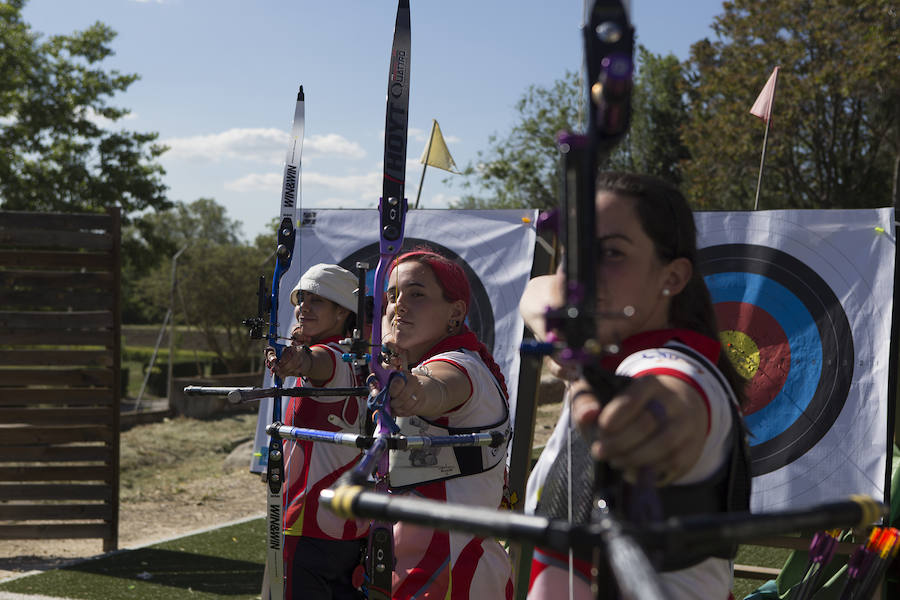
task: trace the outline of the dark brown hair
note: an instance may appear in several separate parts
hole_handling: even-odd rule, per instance
[[[601,172],[597,177],[596,192],[609,192],[635,199],[636,214],[645,232],[652,240],[658,257],[665,265],[677,258],[687,258],[694,266],[691,278],[683,290],[671,298],[669,322],[674,327],[692,330],[714,339],[719,339],[719,331],[709,291],[696,265],[697,254],[696,229],[692,211],[684,197],[678,189],[666,182],[653,176],[618,172]],[[717,365],[730,384],[742,405],[746,398],[745,388],[746,380],[741,377],[723,349]]]

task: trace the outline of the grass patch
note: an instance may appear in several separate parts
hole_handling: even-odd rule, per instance
[[[122,434],[120,452],[120,498],[122,502],[153,500],[182,495],[186,503],[193,498],[184,488],[190,482],[202,477],[210,478],[212,485],[217,474],[221,473],[223,459],[239,444],[253,438],[258,415],[250,413],[238,413],[218,416],[203,422],[187,418],[175,418],[129,430]]]
[[[238,600],[259,599],[265,562],[265,519],[260,518],[138,549],[125,551],[0,584],[0,590],[13,593],[50,595],[90,600],[113,600],[124,599],[169,600],[219,598]]]
[[[741,545],[735,560],[736,564],[778,568],[782,568],[792,551],[790,549],[749,545]],[[765,580],[735,578],[733,588],[733,595],[736,600],[740,600],[764,583]]]

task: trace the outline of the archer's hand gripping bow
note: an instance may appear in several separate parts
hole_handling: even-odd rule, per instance
[[[379,261],[376,268],[373,292],[374,300],[371,338],[370,385],[372,389],[369,402],[375,422],[375,440],[352,473],[355,478],[368,477],[374,468],[376,491],[387,493],[389,486],[388,474],[389,462],[387,451],[390,437],[396,428],[390,414],[388,390],[390,378],[398,375],[385,369],[381,363],[381,351],[383,296],[385,281],[391,262],[399,253],[403,245],[406,213],[408,204],[405,195],[405,182],[410,71],[410,13],[409,0],[399,0],[392,45],[386,103],[383,190],[379,203],[380,224],[379,237]],[[371,524],[366,564],[369,581],[368,596],[371,600],[389,600],[391,596],[392,576],[394,567],[393,536],[392,523],[383,521],[376,521]]]
[[[564,252],[565,305],[547,313],[548,329],[559,331],[565,344],[559,358],[581,366],[582,373],[601,402],[605,402],[628,385],[630,379],[603,370],[598,363],[604,349],[594,337],[596,329],[596,294],[595,245],[596,231],[595,208],[595,179],[597,167],[626,134],[630,120],[630,104],[633,70],[634,32],[622,1],[595,0],[587,4],[583,32],[588,115],[586,134],[562,134],[558,140],[562,163],[562,191],[560,205],[560,237]],[[590,515],[591,522],[605,524],[604,548],[595,550],[596,578],[594,584],[598,598],[615,598],[618,591],[630,597],[663,598],[657,575],[643,551],[632,538],[624,534],[617,516],[623,509],[621,477],[604,463],[595,463]],[[638,491],[645,513],[658,513],[658,505],[652,485],[653,473],[641,473],[638,478],[651,486]]]

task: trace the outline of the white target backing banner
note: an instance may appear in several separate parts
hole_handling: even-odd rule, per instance
[[[503,371],[510,394],[510,411],[514,415],[520,361],[519,348],[523,331],[523,322],[518,312],[518,303],[531,272],[535,240],[534,222],[538,211],[531,209],[509,210],[411,210],[407,212],[404,251],[423,244],[457,261],[465,270],[471,284],[471,301],[467,324],[486,345]],[[366,288],[371,295],[375,271],[379,258],[379,213],[375,209],[353,210],[322,209],[304,211],[298,233],[299,260],[294,260],[281,282],[278,319],[279,335],[287,336],[294,320],[289,294],[307,268],[318,263],[338,264],[354,272],[357,261],[370,264]],[[252,472],[263,472],[267,445],[265,427],[272,418],[272,399],[263,399],[261,403],[254,446],[257,450],[251,465]],[[267,372],[263,385],[271,386],[271,378]],[[282,407],[286,407],[287,399],[282,399]],[[293,379],[284,383],[292,386]]]
[[[698,213],[699,267],[709,286],[726,350],[748,381],[749,404],[744,411],[750,435],[753,481],[752,511],[796,508],[858,494],[883,498],[887,452],[888,379],[895,245],[892,208],[856,210],[800,210]]]

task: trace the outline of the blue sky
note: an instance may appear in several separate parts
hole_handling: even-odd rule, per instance
[[[119,33],[112,45],[115,52],[103,65],[142,77],[110,103],[133,111],[121,124],[134,131],[155,131],[171,149],[161,160],[171,199],[188,202],[210,196],[227,208],[229,217],[239,220],[248,239],[261,232],[278,211],[282,167],[297,87],[302,84],[306,93],[306,123],[302,179],[302,206],[322,208],[375,208],[380,192],[388,61],[397,1],[391,0],[29,0],[23,18],[42,34],[72,33],[100,20]],[[422,167],[419,162],[433,118],[439,121],[455,163],[461,168],[487,148],[491,133],[506,134],[516,117],[514,106],[529,85],[549,85],[566,71],[581,69],[580,25],[583,7],[582,0],[411,0],[411,90],[406,195],[414,202]],[[687,58],[691,43],[714,34],[709,26],[722,9],[721,0],[635,0],[630,3],[638,40],[653,52]],[[422,187],[421,207],[442,208],[461,194],[461,178],[430,167]]]

